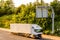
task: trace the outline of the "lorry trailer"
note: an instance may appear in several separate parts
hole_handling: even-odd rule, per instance
[[[39,25],[35,24],[21,24],[13,23],[15,24],[10,24],[10,29],[11,33],[15,33],[21,35],[23,35],[27,37],[36,38],[41,38],[42,30],[42,29]]]

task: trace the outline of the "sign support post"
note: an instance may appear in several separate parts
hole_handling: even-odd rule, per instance
[[[54,32],[54,18],[55,14],[53,8],[52,9],[52,35]]]

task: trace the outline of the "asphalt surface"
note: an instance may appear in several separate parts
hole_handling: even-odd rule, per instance
[[[42,39],[34,39],[21,36],[11,34],[9,31],[1,30],[0,28],[0,40],[60,40],[60,37],[49,36],[47,35],[42,35]]]
[[[0,40],[36,40],[38,39],[27,38],[22,36],[14,35],[9,32],[1,30],[0,31]]]
[[[34,39],[21,36],[11,34],[10,32],[6,31],[0,30],[0,40],[50,40],[48,39]]]

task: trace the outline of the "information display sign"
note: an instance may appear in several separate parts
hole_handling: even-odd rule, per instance
[[[37,6],[36,9],[36,18],[47,18],[48,16],[48,12],[47,7],[43,6]]]

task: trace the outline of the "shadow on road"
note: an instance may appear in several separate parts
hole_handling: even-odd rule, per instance
[[[38,40],[52,40],[54,39],[43,38],[39,39],[35,39]]]
[[[32,39],[35,40],[52,40],[54,39],[46,38],[39,38],[41,39],[35,38],[35,39],[28,37],[23,36],[25,35],[16,34],[14,35],[19,36],[31,39],[32,40]]]

